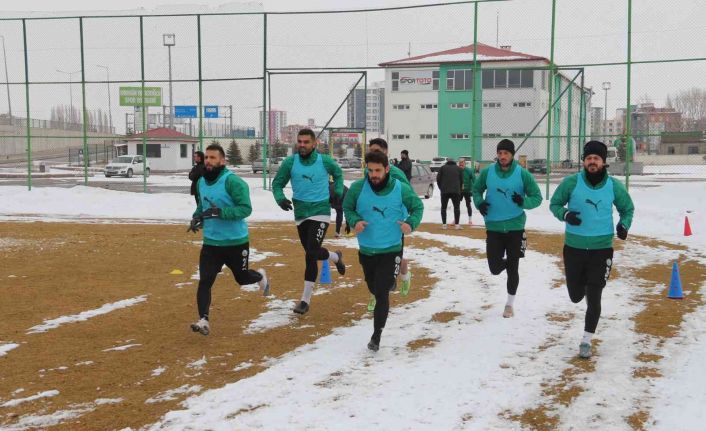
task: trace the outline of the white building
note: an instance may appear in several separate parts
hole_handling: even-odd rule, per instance
[[[165,128],[155,128],[147,131],[145,135],[147,141],[146,146],[147,149],[146,154],[152,172],[159,171],[169,171],[186,170],[191,169],[193,153],[198,149],[198,139],[171,129]],[[140,134],[132,135],[121,145],[125,148],[119,150],[118,154],[143,155],[143,133]]]
[[[389,143],[391,154],[397,154],[403,149],[409,150],[410,157],[425,160],[438,156],[472,156],[477,160],[492,160],[495,156],[496,143],[503,137],[511,138],[518,147],[527,136],[527,141],[517,153],[531,158],[546,158],[547,120],[541,120],[548,108],[549,90],[548,58],[511,51],[509,47],[497,48],[478,43],[477,60],[482,71],[482,81],[475,84],[482,118],[476,118],[477,130],[472,133],[473,113],[473,45],[380,64],[386,68],[385,105],[385,136]],[[557,109],[552,112],[553,135],[562,137],[553,138],[549,158],[555,162],[578,158],[580,91],[580,77],[562,97]],[[554,98],[566,88],[577,72],[570,70],[561,72],[555,82]],[[569,132],[577,137],[567,139]]]

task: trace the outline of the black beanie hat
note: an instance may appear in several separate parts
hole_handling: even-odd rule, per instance
[[[602,158],[603,162],[606,162],[607,156],[607,147],[602,141],[593,140],[588,142],[584,145],[583,154],[583,160],[587,156],[593,154],[597,155]]]
[[[496,151],[504,150],[510,152],[514,157],[515,151],[515,149],[514,142],[508,139],[503,139],[498,143]]]

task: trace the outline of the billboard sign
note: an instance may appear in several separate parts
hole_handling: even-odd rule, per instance
[[[178,106],[174,106],[174,114],[175,118],[197,118],[197,105],[184,105],[180,106],[176,105]]]
[[[144,99],[142,92],[142,87],[119,87],[119,101],[120,106],[142,106],[143,104],[146,106],[162,106],[161,87],[144,87]]]

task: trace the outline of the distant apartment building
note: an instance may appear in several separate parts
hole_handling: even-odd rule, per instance
[[[365,128],[369,137],[380,136],[384,133],[384,120],[385,116],[384,109],[385,91],[384,82],[373,83],[367,90],[367,94],[365,89],[355,89],[349,97],[347,101],[347,127],[352,128],[361,129]]]
[[[287,111],[270,110],[269,113],[267,128],[269,132],[267,135],[269,142],[283,141],[284,140],[281,134],[282,129],[287,125]],[[266,116],[266,112],[260,111],[259,120],[260,120],[259,124],[261,129],[262,129],[263,118]],[[265,136],[266,134],[261,130],[260,136]]]

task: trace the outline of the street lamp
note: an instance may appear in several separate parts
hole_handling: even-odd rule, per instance
[[[11,108],[10,91],[9,82],[9,78],[7,66],[7,60],[5,48],[5,40],[4,36],[0,35],[0,38],[2,38],[3,51],[4,63],[6,79],[8,106],[9,122],[12,126],[13,120]]]
[[[67,74],[69,75],[70,87],[69,85],[70,95],[70,107],[71,123],[73,123],[73,118],[74,120],[73,113],[73,108],[72,87],[72,76],[74,73],[78,73],[82,71],[80,70],[75,71],[71,72],[68,72],[57,69],[56,70],[57,72]]]
[[[106,70],[107,76],[108,98],[109,116],[109,120],[110,134],[113,134],[112,111],[111,106],[110,81],[109,70],[108,66],[96,65],[98,67]]]
[[[607,111],[608,113],[607,106],[607,93],[610,88],[611,90],[611,82],[602,82],[602,87],[605,93],[604,108],[604,133],[608,134],[607,133]]]
[[[169,121],[170,129],[174,129],[173,119],[173,115],[172,90],[172,77],[171,54],[171,47],[175,45],[175,34],[163,34],[163,45],[168,47],[168,52],[169,78]]]

